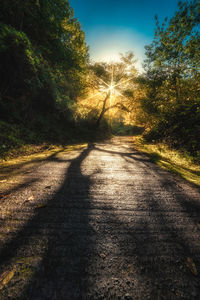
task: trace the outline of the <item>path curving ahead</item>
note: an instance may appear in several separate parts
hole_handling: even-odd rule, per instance
[[[32,163],[25,163],[16,169],[7,190],[2,190],[0,210],[1,217],[0,224],[0,299],[61,300],[86,299],[90,300],[101,299],[130,299],[147,300],[200,299],[200,191],[157,166],[144,155],[134,149],[131,138],[123,137],[103,143],[92,144],[82,150],[67,152],[63,151],[53,155],[46,160],[39,160]]]

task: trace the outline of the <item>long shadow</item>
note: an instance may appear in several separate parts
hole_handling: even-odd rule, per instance
[[[200,254],[195,239],[197,235],[196,220],[200,212],[200,202],[191,198],[169,178],[166,171],[159,172],[159,167],[155,167],[150,173],[154,172],[158,181],[159,194],[155,194],[155,187],[148,184],[148,192],[141,190],[134,194],[136,198],[129,199],[138,205],[132,211],[123,209],[123,215],[119,216],[113,206],[109,204],[101,208],[103,212],[98,220],[99,231],[102,235],[102,243],[101,248],[106,252],[106,246],[118,246],[117,259],[114,259],[114,253],[111,253],[111,260],[102,252],[105,268],[102,272],[100,263],[97,272],[100,280],[103,273],[108,275],[109,280],[117,276],[117,287],[113,282],[109,292],[103,287],[104,298],[90,293],[92,284],[89,268],[96,258],[99,246],[97,236],[91,225],[90,214],[92,199],[90,193],[93,173],[85,176],[82,170],[82,163],[88,156],[91,150],[96,150],[121,157],[131,166],[134,161],[141,162],[144,168],[151,169],[153,164],[142,156],[134,156],[135,153],[105,150],[91,145],[80,154],[76,159],[72,160],[65,174],[65,178],[61,187],[51,198],[47,199],[45,206],[36,209],[34,217],[25,225],[11,241],[4,246],[0,253],[2,268],[12,262],[14,257],[32,256],[41,258],[27,284],[23,287],[23,291],[17,299],[49,299],[54,300],[83,299],[118,299],[118,295],[122,299],[147,299],[197,299],[200,291],[199,282],[199,276],[195,276],[186,266],[187,257],[193,258],[196,265],[200,267]],[[127,286],[121,290],[120,281],[125,281],[122,286]],[[133,172],[133,169],[127,167],[126,172]],[[188,233],[196,233],[192,239]],[[186,230],[187,225],[194,229]],[[64,158],[59,163],[65,164]],[[130,191],[134,192],[134,188],[130,187]],[[106,238],[108,237],[109,245],[107,245]],[[141,206],[140,199],[144,199]],[[136,211],[140,214],[138,218]],[[7,299],[5,294],[3,299]]]
[[[63,150],[60,150],[53,153],[45,159],[46,158],[41,158],[33,159],[30,161],[23,162],[10,166],[6,166],[1,168],[0,179],[3,179],[3,183],[1,188],[0,189],[0,196],[1,206],[4,199],[5,199],[13,193],[18,192],[31,185],[38,182],[41,179],[36,177],[35,178],[27,179],[27,174],[29,173],[33,174],[37,172],[38,166],[40,166],[44,165],[48,162],[54,162],[52,161],[61,162],[63,160],[56,157],[60,152],[63,152]],[[10,187],[10,186],[9,182],[10,178],[16,178],[16,176],[19,176],[20,181],[14,184],[15,185]],[[72,160],[68,160],[68,162],[70,161]],[[24,176],[24,178],[22,177],[20,176]]]
[[[150,218],[146,215],[135,222],[132,215],[132,222],[128,221],[121,222],[113,213],[113,209],[107,210],[106,218],[108,223],[114,224],[115,228],[115,234],[118,234],[117,244],[121,257],[123,257],[123,261],[118,260],[119,265],[115,266],[118,281],[120,286],[124,279],[129,285],[126,290],[133,299],[164,299],[168,300],[177,299],[197,299],[200,291],[199,276],[195,276],[186,266],[187,258],[192,258],[198,269],[200,262],[198,249],[191,244],[191,240],[186,235],[183,229],[180,229],[176,221],[170,224],[170,219],[174,215],[166,212],[154,213],[157,211],[162,211],[163,207],[158,204],[158,202],[153,200],[146,211],[151,214]]]
[[[198,199],[194,199],[174,183],[168,172],[158,173],[159,168],[157,166],[154,172],[159,175],[158,181],[158,186],[160,190],[160,196],[156,195],[154,186],[148,185],[148,193],[141,191],[140,197],[132,200],[138,204],[138,211],[141,214],[137,221],[134,210],[132,215],[125,215],[123,221],[115,214],[112,206],[108,206],[104,218],[108,224],[114,224],[113,230],[115,235],[118,235],[117,244],[124,261],[123,264],[119,262],[119,266],[115,266],[119,275],[123,266],[126,271],[124,276],[129,285],[127,289],[131,298],[129,299],[165,299],[169,300],[176,299],[198,299],[200,291],[199,278],[192,267],[192,264],[196,264],[198,270],[200,266],[200,251],[199,251],[197,219],[200,214],[200,203]],[[132,153],[126,153],[101,149],[99,151],[118,155],[125,159],[127,163],[132,164],[135,160],[144,163],[149,170],[152,166],[151,161],[135,158]],[[118,276],[118,282],[123,281],[122,276]],[[143,197],[143,208],[139,203]],[[188,264],[188,258],[193,260]],[[187,226],[191,228],[187,231]],[[128,161],[127,158],[133,159]],[[129,171],[129,167],[125,170]]]
[[[98,151],[115,155],[118,155],[124,157],[130,158],[134,160],[136,160],[142,162],[148,162],[150,161],[148,157],[138,152],[137,150],[133,152],[122,152],[110,150],[101,149],[101,148],[95,146],[95,150],[99,150]]]
[[[44,157],[38,158],[33,158],[30,160],[24,162],[24,161],[17,163],[13,164],[15,165],[10,165],[1,167],[0,179],[2,179],[4,180],[9,178],[15,175],[15,176],[22,173],[26,173],[28,171],[29,167],[31,168],[31,172],[37,169],[39,163],[40,165],[46,163],[46,161],[53,161],[59,153],[63,152],[64,148],[63,150],[58,150],[53,153],[50,155],[45,159]],[[24,167],[28,168],[25,170],[23,170]],[[33,165],[34,163],[34,167]]]
[[[108,153],[122,157],[126,162],[130,164],[135,161],[141,162],[146,168],[147,172],[150,170],[156,173],[157,175],[160,170],[162,172],[161,176],[159,173],[160,179],[162,184],[165,189],[168,189],[169,193],[173,194],[174,190],[175,191],[177,192],[176,199],[185,211],[191,214],[191,212],[195,213],[196,211],[196,214],[200,213],[200,202],[194,200],[190,198],[190,195],[184,195],[184,193],[181,188],[177,186],[177,184],[167,177],[172,176],[168,171],[164,170],[160,167],[155,165],[152,160],[148,156],[148,155],[141,153],[136,150],[135,152],[124,152],[108,150],[102,149],[96,146],[93,148],[101,152]],[[195,190],[200,192],[200,187],[188,182],[187,183],[187,184],[195,189]],[[182,179],[183,182],[186,182],[186,180]],[[128,168],[125,169],[128,171]]]
[[[61,187],[51,198],[47,199],[43,207],[36,208],[34,215],[14,237],[3,246],[0,252],[0,257],[1,269],[3,270],[13,261],[15,257],[40,257],[39,263],[26,283],[20,287],[20,282],[16,286],[19,290],[18,295],[14,299],[81,299],[81,295],[87,294],[88,286],[87,266],[90,262],[91,254],[95,252],[94,239],[91,237],[95,234],[89,223],[89,212],[91,200],[89,190],[91,183],[91,175],[83,175],[81,168],[81,164],[88,156],[93,146],[89,145],[87,149],[83,150],[79,156],[71,161],[70,165],[66,171],[64,181]],[[6,291],[5,289],[4,299],[6,299]]]
[[[170,163],[172,166],[179,167],[182,169],[183,169],[196,175],[199,175],[200,173],[199,171],[190,170],[189,168],[184,167],[177,165],[169,160],[161,157],[159,154],[155,153],[150,154],[141,152],[139,152],[136,150],[133,152],[121,152],[109,150],[102,149],[98,147],[95,148],[95,149],[102,152],[105,152],[116,155],[120,155],[122,157],[127,161],[127,159],[130,159],[145,163],[156,163],[160,161],[161,159],[166,162]],[[189,182],[180,174],[182,173],[177,172],[182,179],[192,186],[196,188],[199,188],[199,185],[195,184],[196,183]]]

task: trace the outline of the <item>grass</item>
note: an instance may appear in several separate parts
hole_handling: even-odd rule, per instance
[[[65,152],[84,149],[87,145],[87,143],[77,144],[65,146],[52,146],[46,150],[38,148],[36,153],[30,152],[34,150],[29,149],[29,152],[25,152],[27,153],[23,155],[17,155],[17,157],[6,159],[8,160],[1,159],[0,162],[0,184],[2,188],[7,188],[11,186],[13,187],[18,185],[22,183],[18,180],[21,180],[18,175],[22,173],[22,167],[24,172],[25,171],[27,167],[28,168],[34,165],[34,166],[42,161],[55,158],[55,157],[58,158],[60,152]],[[35,147],[34,145],[33,148]],[[1,194],[0,197],[1,199]]]
[[[32,125],[32,129],[26,127],[22,124],[13,124],[0,120],[0,162],[6,161],[15,158],[23,156],[28,156],[32,154],[40,153],[46,150],[58,149],[64,149],[65,146],[72,145],[73,147],[78,144],[101,140],[110,137],[110,133],[102,128],[98,131],[92,127],[88,127],[88,124],[70,124],[66,125],[66,127],[62,127],[61,125],[57,124],[57,126],[51,127],[49,126],[50,121],[46,122],[46,127],[42,125],[40,129],[33,127]]]
[[[176,174],[190,182],[200,187],[200,164],[194,162],[194,160],[192,157],[185,153],[177,150],[171,149],[166,145],[162,143],[152,144],[146,143],[142,137],[134,137],[134,143],[138,150],[146,154],[150,157],[151,161],[157,164],[163,168],[175,174]]]
[[[190,182],[200,187],[200,164],[194,162],[194,159],[187,154],[183,152],[177,150],[171,149],[166,145],[162,143],[153,144],[147,143],[143,140],[141,136],[134,136],[133,140],[135,145],[139,151],[146,153],[150,157],[151,161],[166,169],[171,172],[180,176]],[[53,155],[62,151],[66,151],[77,150],[85,147],[88,145],[85,143],[76,142],[66,146],[49,144],[44,143],[39,145],[29,144],[19,146],[8,150],[4,155],[0,157],[0,168],[3,172],[1,177],[0,175],[0,180],[3,180],[7,174],[15,173],[13,171],[22,165],[37,162],[42,160],[47,159]]]
[[[21,150],[17,149],[16,152],[16,156],[15,158],[15,153],[11,152],[10,157],[8,153],[8,155],[6,159],[0,159],[0,168],[9,166],[10,165],[14,166],[17,165],[24,164],[24,163],[32,161],[32,162],[40,160],[47,159],[53,155],[62,151],[62,152],[66,151],[79,150],[86,147],[88,143],[83,143],[81,144],[75,144],[64,146],[60,146],[52,145],[48,146],[48,149],[46,149],[41,146],[32,145],[30,146],[26,145],[25,148],[21,149]]]
[[[28,144],[20,146],[21,147],[11,149],[5,153],[4,154],[3,156],[0,156],[0,166],[7,163],[7,161],[9,165],[10,161],[12,163],[23,160],[27,160],[32,159],[39,157],[47,157],[51,155],[56,152],[63,150],[64,151],[77,150],[84,146],[82,145],[87,145],[87,143],[80,143],[76,142],[78,143],[73,143],[69,145],[63,146],[64,145],[45,144],[45,143],[37,145],[32,144]]]

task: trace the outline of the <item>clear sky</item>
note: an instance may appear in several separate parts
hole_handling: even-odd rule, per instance
[[[137,65],[140,70],[144,56],[144,46],[150,44],[154,36],[155,22],[154,17],[156,13],[161,21],[163,21],[165,17],[171,17],[178,8],[178,0],[69,0],[70,4],[74,10],[74,14],[79,20],[86,35],[86,41],[90,48],[90,56],[92,60],[97,61],[107,60],[108,61],[117,60],[119,53],[124,53],[128,51],[133,51],[138,61]]]

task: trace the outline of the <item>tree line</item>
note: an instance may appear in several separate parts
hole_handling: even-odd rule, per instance
[[[73,11],[69,4],[68,0],[37,0],[33,1],[13,0],[2,0],[0,10],[0,114],[2,130],[6,131],[7,125],[3,122],[8,122],[19,131],[21,125],[32,130],[32,133],[26,131],[23,138],[30,136],[30,140],[39,139],[43,137],[49,139],[56,140],[61,131],[64,132],[70,127],[68,124],[73,121],[73,107],[77,97],[83,92],[85,81],[86,67],[88,59],[88,48],[85,42],[85,37],[79,22],[73,15]],[[2,139],[6,139],[5,135]]]
[[[156,17],[156,27],[154,39],[150,46],[146,46],[145,74],[138,79],[141,87],[145,90],[146,94],[140,101],[140,105],[142,114],[142,118],[146,125],[150,130],[147,135],[148,140],[156,140],[165,141],[172,146],[185,149],[195,155],[199,155],[200,145],[200,0],[179,2],[179,9],[169,21],[165,20],[164,24],[159,24],[158,17]]]
[[[130,52],[121,56],[121,61],[116,63],[91,63],[89,59],[88,50],[80,23],[73,15],[73,10],[67,0],[37,0],[33,1],[11,0],[1,0],[0,27],[0,106],[1,130],[0,137],[3,142],[8,138],[2,132],[11,124],[15,131],[34,141],[43,138],[55,141],[60,137],[65,138],[75,134],[80,134],[87,130],[100,128],[105,132],[116,124],[142,126],[145,130],[145,138],[149,141],[163,141],[173,147],[184,149],[194,156],[200,155],[200,50],[200,0],[179,2],[177,11],[172,18],[160,24],[157,16],[156,21],[155,37],[150,45],[146,46],[146,57],[143,74],[138,74],[135,67],[134,54]]]

